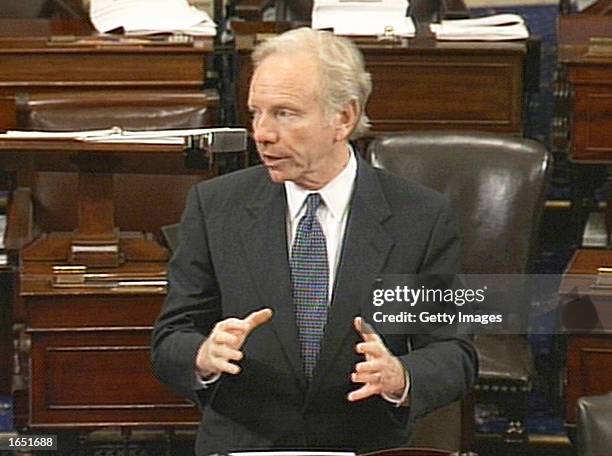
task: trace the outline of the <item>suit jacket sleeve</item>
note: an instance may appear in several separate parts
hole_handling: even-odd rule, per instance
[[[168,265],[169,290],[164,306],[155,325],[152,338],[152,362],[155,374],[164,383],[177,393],[195,401],[203,398],[196,395],[195,359],[199,348],[217,320],[221,319],[221,313],[218,287],[208,248],[205,220],[203,206],[196,187],[189,192],[179,231],[181,243]]]
[[[456,335],[456,327],[447,325],[427,335],[411,335],[412,351],[399,357],[409,373],[411,384],[409,398],[409,421],[413,421],[434,410],[462,397],[474,384],[477,373],[477,356],[475,350],[468,337]],[[446,274],[459,272],[460,254],[460,244],[455,220],[449,205],[445,204],[440,211],[429,241],[419,274]]]

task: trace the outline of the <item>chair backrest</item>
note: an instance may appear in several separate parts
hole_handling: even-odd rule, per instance
[[[598,396],[587,396],[579,398],[578,403],[577,432],[577,456],[607,456],[612,454],[612,392],[607,394]]]
[[[32,94],[19,94],[16,99],[17,119],[18,128],[28,130],[66,131],[73,130],[100,129],[118,126],[125,129],[140,130],[183,128],[195,128],[216,123],[218,119],[219,96],[215,91],[201,92],[181,92],[129,90],[69,92]]]
[[[185,205],[186,196],[190,187],[205,177],[201,175],[173,175],[115,174],[114,181],[115,224],[124,231],[141,231],[154,233],[158,238],[162,239],[161,227],[178,222]],[[34,205],[34,217],[36,226],[41,232],[64,231],[72,231],[78,225],[77,200],[78,177],[76,173],[39,172],[34,175],[31,188]]]
[[[18,128],[23,129],[59,131],[108,128],[116,125],[126,129],[156,129],[197,128],[217,123],[219,98],[215,92],[169,92],[112,90],[102,92],[54,93],[19,96],[17,102]],[[212,174],[204,171],[201,175],[172,175],[170,169],[168,174],[118,174],[114,175],[115,199],[115,222],[122,230],[152,232],[162,240],[161,226],[177,223],[183,210],[188,189],[195,183]],[[33,174],[31,185],[36,228],[44,232],[73,230],[77,225],[77,173],[38,172]]]
[[[451,456],[452,452],[444,450],[431,448],[411,447],[404,447],[400,448],[396,448],[386,449],[362,454],[359,456]]]
[[[418,182],[446,194],[455,208],[463,241],[463,272],[467,274],[518,274],[526,272],[533,251],[539,220],[543,209],[549,178],[551,158],[545,147],[535,141],[493,133],[461,131],[423,131],[404,133],[375,139],[368,149],[372,163],[393,173]]]

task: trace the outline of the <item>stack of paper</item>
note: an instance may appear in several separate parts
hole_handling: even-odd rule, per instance
[[[515,14],[498,14],[490,16],[471,19],[444,20],[439,24],[431,24],[431,29],[439,40],[465,40],[496,41],[526,39],[530,35],[522,17]]]
[[[334,33],[340,35],[360,35],[364,36],[373,35],[383,35],[387,33],[391,33],[398,36],[411,37],[415,35],[415,28],[411,18],[406,16],[408,0],[356,0],[352,1],[338,0],[315,0],[312,15],[312,29],[333,29]]]
[[[135,131],[125,130],[119,127],[114,127],[110,129],[55,132],[22,130],[10,130],[0,135],[0,139],[26,140],[31,139],[54,140],[72,140],[103,143],[126,143],[149,144],[184,144],[187,137],[194,136],[204,136],[230,134],[238,135],[246,140],[246,130],[242,128],[221,127],[209,128],[158,130],[145,130]]]
[[[179,33],[191,35],[206,36],[214,36],[216,32],[216,25],[207,13],[188,4],[187,0],[91,0],[90,11],[91,20],[96,30],[103,33],[122,27],[127,34]]]

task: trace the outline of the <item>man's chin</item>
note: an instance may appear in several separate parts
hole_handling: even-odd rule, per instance
[[[282,183],[288,180],[290,180],[288,176],[284,173],[278,170],[269,167],[267,168],[268,174],[272,182],[277,183]]]

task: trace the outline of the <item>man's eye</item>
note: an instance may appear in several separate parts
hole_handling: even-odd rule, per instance
[[[293,111],[282,109],[284,110],[280,110],[277,112],[277,116],[280,118],[289,118],[295,116],[295,114]]]

